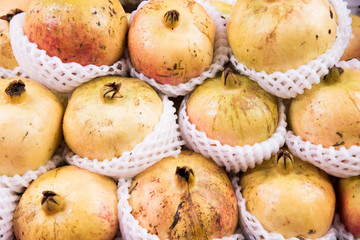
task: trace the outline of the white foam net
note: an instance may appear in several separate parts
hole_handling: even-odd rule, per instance
[[[216,32],[214,46],[214,55],[212,63],[209,68],[209,70],[204,72],[199,76],[191,79],[187,82],[176,85],[164,84],[157,83],[154,79],[148,77],[141,73],[137,72],[131,63],[130,57],[127,59],[127,63],[130,69],[130,76],[135,77],[147,82],[156,89],[170,97],[183,96],[191,92],[196,86],[200,84],[206,79],[215,77],[218,72],[224,70],[224,66],[229,60],[229,47],[228,43],[227,36],[226,20],[221,17],[221,12],[218,12],[215,7],[211,5],[209,1],[204,2],[200,0],[196,1],[202,5],[214,22],[216,27]],[[138,7],[139,10],[143,5],[149,1],[143,1]],[[134,16],[137,10],[132,13],[132,17]]]
[[[148,231],[140,226],[138,220],[135,219],[131,213],[132,209],[127,200],[130,198],[129,190],[132,180],[130,179],[119,179],[118,186],[118,201],[119,199],[118,208],[120,229],[122,234],[122,238],[125,240],[136,240],[140,239],[145,240],[159,240],[158,236],[148,233]],[[243,240],[244,238],[239,228],[234,235],[230,236],[215,240]]]
[[[312,164],[323,170],[329,174],[338,177],[345,178],[358,175],[360,174],[360,146],[353,146],[349,148],[342,147],[338,150],[333,147],[326,148],[319,144],[317,145],[313,144],[309,141],[305,141],[299,136],[295,136],[292,131],[288,131],[286,135],[286,144],[292,154],[298,157],[304,161],[310,162]]]
[[[11,240],[15,238],[13,236],[12,225],[13,212],[15,209],[18,201],[20,197],[12,192],[9,188],[4,188],[0,187],[0,194],[1,198],[0,203],[0,239],[5,240]]]
[[[255,81],[264,89],[268,92],[279,97],[287,99],[296,97],[297,94],[302,94],[305,89],[311,89],[312,85],[320,82],[320,78],[328,73],[330,68],[334,66],[340,59],[345,50],[346,46],[348,45],[352,30],[351,25],[350,10],[347,9],[347,3],[341,0],[329,0],[336,12],[338,17],[338,21],[337,34],[334,42],[331,48],[321,55],[307,64],[301,66],[296,69],[291,69],[285,72],[275,72],[271,74],[268,74],[264,71],[258,72],[245,66],[244,64],[238,62],[233,54],[231,54],[230,60],[234,67],[243,74],[248,76]]]
[[[1,68],[0,66],[0,79],[2,79],[14,77],[20,77],[29,78],[29,77],[21,67],[17,67],[12,70],[10,69]]]
[[[36,170],[28,170],[25,174],[21,175],[17,175],[10,177],[3,175],[0,176],[0,239],[5,240],[10,240],[14,239],[12,227],[13,213],[17,205],[21,195],[29,185],[35,179],[42,174],[60,165],[64,162],[63,151],[64,153],[64,143],[58,149],[54,155],[47,163]]]
[[[208,138],[205,132],[198,131],[195,125],[189,122],[189,118],[186,113],[186,103],[189,96],[186,96],[182,102],[179,111],[179,124],[182,138],[185,140],[187,146],[196,152],[200,153],[206,157],[211,158],[220,166],[224,166],[228,172],[237,172],[241,171],[245,172],[249,168],[254,168],[256,164],[261,164],[263,160],[267,160],[283,146],[285,142],[286,128],[287,124],[286,122],[285,107],[281,99],[278,100],[279,123],[274,133],[270,138],[260,143],[257,143],[253,145],[246,145],[242,147],[238,146],[234,147],[227,145],[223,145],[217,140]]]
[[[68,63],[64,63],[57,57],[51,57],[47,55],[45,50],[38,49],[37,44],[29,41],[28,37],[24,34],[23,29],[25,13],[21,13],[14,16],[10,23],[10,39],[14,55],[19,65],[30,77],[32,79],[41,83],[51,89],[60,92],[70,92],[83,83],[97,77],[108,75],[115,75],[126,76],[128,73],[125,58],[122,59],[110,66],[105,65],[101,66],[90,65],[84,66],[74,62]]]
[[[356,58],[354,58],[346,61],[342,61],[336,64],[336,66],[344,68],[351,68],[355,69],[360,70],[360,60]]]
[[[238,203],[240,218],[240,223],[244,234],[246,239],[257,240],[265,240],[263,239],[270,240],[311,240],[307,239],[302,238],[302,239],[294,237],[288,238],[284,238],[281,234],[277,233],[270,233],[265,230],[257,218],[249,212],[247,212],[245,199],[242,197],[241,188],[238,184],[239,180],[239,177],[235,176],[232,179],[232,184],[236,190],[236,194],[238,199]],[[315,240],[337,240],[337,230],[333,226],[329,229],[328,233],[321,237]]]
[[[139,173],[163,158],[170,156],[176,156],[181,152],[181,147],[184,143],[180,138],[180,133],[178,124],[176,122],[177,117],[175,113],[176,110],[173,106],[173,102],[163,95],[162,97],[164,108],[159,122],[152,133],[148,134],[143,141],[135,146],[132,151],[123,153],[121,157],[109,160],[99,161],[97,159],[91,160],[86,157],[82,158],[71,151],[66,156],[66,161],[70,164],[101,174],[115,178],[128,177],[132,177]]]
[[[326,148],[319,144],[317,145],[313,144],[309,141],[304,141],[300,136],[296,136],[292,131],[288,131],[286,137],[286,144],[291,152],[296,156],[305,161],[307,161],[320,168],[329,174],[338,177],[345,178],[358,175],[360,174],[360,146],[353,146],[349,148],[342,147],[338,150],[333,147]],[[346,61],[342,61],[336,64],[337,66],[345,68],[351,68],[355,69],[360,70],[360,61],[356,59]]]
[[[341,221],[340,218],[339,214],[336,214],[334,220],[334,227],[337,229],[338,233],[338,239],[341,240],[359,240],[360,238],[355,238],[354,235],[349,232],[345,229],[345,227]]]

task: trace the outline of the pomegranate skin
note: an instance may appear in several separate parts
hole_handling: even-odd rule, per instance
[[[130,194],[129,203],[132,208],[132,215],[138,220],[140,225],[148,230],[151,234],[155,234],[161,239],[208,239],[219,238],[233,234],[237,228],[238,222],[238,214],[237,199],[226,172],[212,161],[199,154],[189,151],[183,150],[177,158],[169,157],[163,159],[135,177],[130,188]]]
[[[72,62],[76,62],[84,66],[90,64],[99,65],[111,65],[121,58],[124,52],[127,29],[128,27],[127,18],[123,9],[118,1],[72,0],[32,0],[29,5],[24,24],[24,33],[28,36],[30,41],[36,43],[40,49],[44,49],[49,56],[58,56],[64,63]]]

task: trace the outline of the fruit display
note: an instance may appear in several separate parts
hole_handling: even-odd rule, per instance
[[[47,239],[100,239],[112,240],[119,229],[118,225],[116,183],[111,179],[74,166],[65,166],[48,171],[31,183],[22,196],[14,213],[13,225],[16,238],[20,240]]]
[[[289,239],[350,240],[344,235],[360,238],[357,208],[359,202],[360,146],[360,61],[357,57],[357,16],[351,16],[343,0],[274,1],[188,0],[20,0],[7,4],[5,0],[0,3],[0,32],[4,23],[4,32],[0,33],[0,39],[5,45],[0,48],[0,68],[12,69],[18,66],[30,77],[24,79],[20,71],[15,78],[0,79],[0,239],[107,239],[111,240],[196,239],[246,240],[251,239]],[[346,61],[340,63],[340,52]]]
[[[242,195],[246,202],[246,209],[256,217],[267,231],[272,232],[281,233],[285,238],[292,237],[298,237],[315,239],[324,236],[328,231],[331,225],[335,211],[335,192],[333,187],[327,174],[314,166],[295,157],[285,149],[281,149],[277,154],[270,159],[241,175],[239,184],[242,190]]]

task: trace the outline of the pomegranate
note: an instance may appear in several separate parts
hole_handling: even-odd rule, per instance
[[[0,175],[4,174],[10,176],[17,174],[21,175],[30,170],[34,170],[45,164],[52,156],[57,149],[62,138],[61,126],[63,114],[63,107],[57,98],[51,91],[35,81],[17,77],[15,78],[1,79],[0,84]]]
[[[121,156],[123,152],[130,151],[150,133],[152,132],[159,121],[163,110],[163,104],[161,99],[155,91],[147,83],[135,78],[129,78],[114,76],[108,76],[95,79],[81,85],[73,92],[66,109],[63,121],[63,128],[65,141],[74,152],[80,156],[101,161],[105,159],[111,160],[112,158]]]
[[[29,185],[20,199],[20,201],[14,212],[13,225],[14,233],[17,240],[27,240],[42,239],[53,240],[57,239],[68,240],[78,239],[87,240],[113,240],[119,229],[117,213],[117,185],[112,179],[74,166],[65,166],[48,171],[41,175]]]
[[[176,85],[187,82],[192,78],[199,76],[202,72],[207,71],[212,62],[215,34],[215,24],[206,11],[200,4],[192,0],[152,0],[141,7],[136,13],[130,25],[128,37],[128,47],[131,61],[135,69],[148,77],[153,79],[162,84],[167,84]]]
[[[98,66],[103,65],[111,65],[120,59],[124,52],[126,35],[128,26],[126,14],[118,0],[51,0],[30,0],[30,2],[24,24],[24,33],[28,36],[30,41],[36,43],[40,49],[46,50],[49,56],[57,56],[64,62],[76,62],[82,65],[86,65],[93,64]]]
[[[335,210],[335,192],[333,187],[327,174],[309,163],[292,156],[287,150],[281,149],[275,156],[241,175],[240,182],[243,197],[246,201],[246,209],[256,217],[267,232],[273,232],[282,234],[285,238],[296,237],[303,239],[307,238],[316,239],[326,234],[330,228],[333,218]]]
[[[278,125],[278,121],[279,117],[276,97],[268,93],[264,90],[255,82],[249,79],[248,77],[233,73],[229,68],[218,78],[208,79],[191,93],[186,106],[187,115],[189,116],[189,121],[195,125],[198,130],[206,133],[208,138],[219,140],[222,145],[227,144],[231,146],[237,146],[252,145],[263,141],[269,138],[275,131]]]
[[[0,67],[13,70],[18,64],[13,53],[10,41],[9,22],[14,15],[18,13],[26,11],[28,4],[29,0],[2,0],[0,3]]]
[[[359,223],[360,215],[360,194],[359,190],[360,184],[360,176],[354,176],[349,178],[343,178],[339,179],[337,186],[337,197],[338,201],[337,204],[340,217],[341,221],[344,225],[346,230],[353,234],[355,238],[360,238],[360,221]]]
[[[320,83],[315,85],[309,90],[305,90],[304,94],[298,96],[291,102],[288,113],[289,117],[289,124],[295,135],[299,136],[305,141],[309,141],[314,144],[321,144],[327,148],[332,146],[338,149],[344,146],[348,148],[354,145],[360,146],[360,97],[359,93],[360,89],[360,71],[355,69],[344,69],[335,67],[331,69],[329,74],[324,77]]]
[[[350,14],[350,16],[352,19],[352,25],[351,23],[352,29],[352,33],[347,48],[346,48],[344,53],[340,60],[348,60],[356,57],[360,59],[360,16]]]
[[[238,216],[237,199],[229,179],[225,171],[221,168],[212,160],[191,151],[183,150],[177,158],[169,157],[163,159],[147,169],[143,172],[134,177],[129,192],[130,194],[129,203],[132,208],[132,214],[139,222],[140,226],[148,230],[151,234],[155,234],[161,239],[206,239],[219,238],[233,234],[237,228],[238,222]]]
[[[309,62],[322,54],[331,47],[335,39],[337,31],[337,16],[333,7],[328,0],[295,0],[291,1],[283,0],[243,0],[236,2],[228,21],[228,33],[229,43],[235,58],[249,68],[254,69],[259,72],[264,71],[269,74],[276,71],[285,72],[290,69],[294,69]]]

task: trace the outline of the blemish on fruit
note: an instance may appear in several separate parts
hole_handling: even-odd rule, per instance
[[[343,134],[339,133],[341,132],[336,132],[336,133],[341,139],[343,136]]]
[[[138,182],[136,182],[132,189],[129,190],[129,194],[131,194],[136,188],[138,184]]]
[[[318,34],[317,36],[316,34],[316,41],[319,37]]]
[[[331,34],[331,29],[329,29],[328,32],[328,34]]]
[[[180,219],[180,214],[179,210],[180,211],[182,207],[184,202],[181,202],[178,206],[176,212],[174,216],[174,220],[172,224],[169,229],[171,230],[174,229],[174,228]]]
[[[343,141],[339,142],[335,143],[337,144],[335,144],[331,146],[335,146],[334,147],[343,145],[346,143]]]
[[[333,13],[330,9],[330,16],[332,20],[333,18]]]
[[[308,232],[308,234],[315,234],[316,232],[316,230],[312,229],[311,228]]]
[[[24,136],[22,140],[22,143],[28,135],[29,132],[27,131]]]

